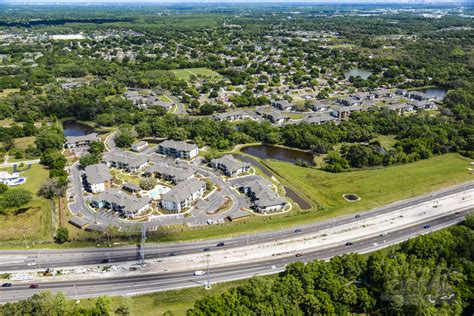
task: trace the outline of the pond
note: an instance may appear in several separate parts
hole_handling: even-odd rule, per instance
[[[64,136],[81,136],[89,134],[93,132],[94,130],[93,128],[87,125],[79,123],[73,120],[63,121],[63,126]]]
[[[447,89],[439,88],[430,88],[428,89],[424,89],[420,90],[420,91],[425,93],[431,97],[434,97],[439,100],[443,100],[446,95],[448,91]]]
[[[243,153],[263,159],[273,159],[293,163],[304,162],[311,166],[314,166],[314,156],[310,153],[300,151],[291,149],[267,145],[256,145],[254,146],[248,146],[241,149]]]
[[[372,73],[371,71],[357,68],[353,68],[344,72],[344,75],[346,80],[350,78],[348,77],[356,77],[358,76],[365,80],[369,78],[368,77],[372,75]]]

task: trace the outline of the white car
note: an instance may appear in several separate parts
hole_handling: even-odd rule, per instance
[[[204,275],[207,273],[205,271],[199,270],[194,272],[194,276],[199,276]]]

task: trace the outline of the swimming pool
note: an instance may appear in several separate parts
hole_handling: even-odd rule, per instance
[[[147,191],[144,195],[146,195],[154,199],[159,199],[161,195],[162,195],[170,191],[171,189],[168,187],[161,185],[157,185],[151,190]]]

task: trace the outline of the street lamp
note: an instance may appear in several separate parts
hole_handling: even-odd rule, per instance
[[[210,254],[207,254],[207,283],[205,289],[207,290],[211,289],[210,277],[209,260]]]

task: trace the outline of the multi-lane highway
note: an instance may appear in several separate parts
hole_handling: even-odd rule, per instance
[[[129,274],[122,277],[101,278],[67,281],[40,282],[38,289],[29,289],[30,283],[15,283],[12,287],[0,289],[0,303],[15,301],[27,298],[41,290],[60,291],[72,298],[81,298],[102,295],[129,295],[202,285],[206,284],[208,275],[194,276],[192,271],[182,271],[177,273],[135,274]],[[220,267],[212,267],[210,271],[211,282],[232,280],[282,271],[287,264],[296,261],[304,261],[316,259],[325,259],[351,252],[363,253],[372,251],[398,243],[411,237],[449,226],[461,221],[472,209],[460,212],[451,213],[429,221],[420,223],[391,232],[385,236],[376,235],[354,241],[352,246],[340,244],[327,248],[304,253],[302,257],[297,258],[293,256],[279,256],[267,260]],[[210,252],[211,261],[214,253]],[[429,229],[424,228],[429,224]]]
[[[285,240],[293,238],[298,235],[311,235],[328,228],[354,223],[385,214],[400,211],[424,203],[432,201],[434,202],[444,197],[463,193],[474,188],[474,183],[469,183],[392,204],[388,206],[362,213],[356,217],[352,215],[319,222],[308,225],[258,234],[242,235],[236,237],[184,243],[165,243],[146,247],[145,256],[146,260],[166,257],[173,255],[182,255],[202,252],[204,248],[208,248],[212,251],[216,249],[218,243],[224,242],[227,249],[271,242],[278,240]],[[27,270],[40,267],[45,268],[68,267],[90,265],[105,263],[117,263],[134,261],[138,260],[139,249],[135,247],[125,247],[123,248],[95,248],[63,250],[36,250],[24,251],[18,250],[0,251],[0,272]],[[6,256],[14,259],[10,261],[1,261]],[[294,232],[297,228],[301,229],[301,232]]]

